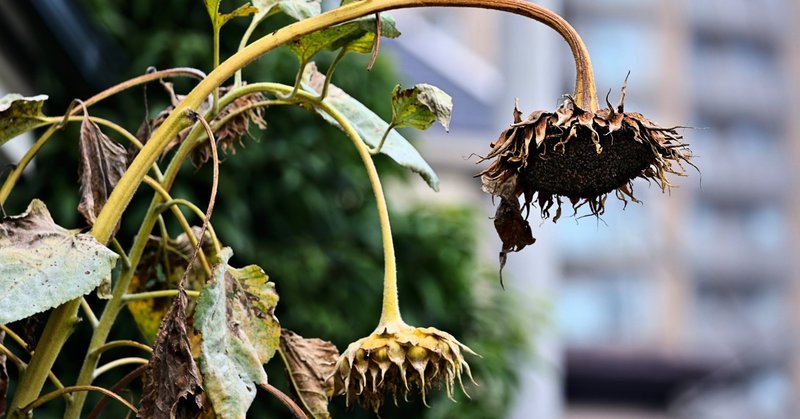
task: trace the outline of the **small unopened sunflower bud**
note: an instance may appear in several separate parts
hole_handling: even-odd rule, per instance
[[[470,349],[456,340],[452,335],[434,328],[415,328],[400,322],[390,324],[381,326],[369,336],[352,343],[339,358],[334,379],[334,394],[345,394],[348,406],[352,399],[377,412],[383,403],[385,395],[391,394],[396,403],[396,394],[399,390],[406,399],[413,385],[419,390],[425,404],[427,390],[444,384],[448,397],[452,399],[455,379],[464,391],[461,375],[464,371],[472,381],[471,371],[461,352],[477,355]]]

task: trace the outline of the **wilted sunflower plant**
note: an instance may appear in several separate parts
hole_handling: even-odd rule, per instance
[[[220,12],[220,0],[203,0],[213,31],[214,62],[210,74],[191,68],[152,69],[83,100],[77,100],[60,116],[46,116],[43,111],[47,96],[7,95],[0,100],[0,145],[21,133],[42,128],[38,139],[6,177],[0,188],[0,205],[6,201],[27,165],[66,125],[79,122],[79,211],[90,229],[67,229],[55,223],[44,202],[35,198],[21,215],[3,215],[0,232],[0,360],[14,363],[20,373],[8,405],[5,396],[9,381],[4,362],[0,363],[0,412],[11,418],[25,417],[56,397],[66,400],[66,418],[82,417],[87,392],[101,392],[105,397],[89,415],[96,417],[110,399],[142,417],[245,417],[259,386],[281,400],[296,417],[329,417],[328,400],[337,395],[377,412],[386,401],[418,393],[424,402],[429,392],[442,387],[449,397],[472,377],[466,358],[478,355],[445,331],[405,324],[399,311],[395,257],[387,205],[373,156],[381,153],[421,175],[433,190],[439,188],[435,172],[395,129],[406,126],[425,130],[437,121],[448,129],[452,105],[449,95],[425,83],[391,92],[392,118],[387,122],[330,82],[338,62],[349,53],[378,55],[381,37],[399,37],[396,22],[383,11],[402,8],[436,6],[496,9],[526,16],[550,26],[565,38],[575,57],[577,71],[576,90],[553,112],[537,111],[524,118],[515,105],[512,124],[499,136],[483,159],[492,161],[480,174],[484,191],[501,198],[494,221],[503,244],[501,258],[534,242],[526,217],[534,204],[544,218],[559,219],[564,198],[575,208],[587,205],[591,214],[601,215],[608,193],[635,201],[630,182],[641,177],[669,189],[668,174],[682,175],[691,155],[674,128],[662,128],[641,115],[623,110],[624,88],[618,105],[599,110],[588,52],[572,27],[556,14],[524,0],[351,0],[323,13],[319,0],[254,0],[227,13]],[[266,130],[271,107],[301,107],[339,128],[357,151],[372,186],[379,216],[385,263],[382,312],[373,333],[352,343],[340,354],[334,345],[320,339],[309,339],[282,328],[274,313],[279,298],[274,284],[258,265],[234,268],[229,263],[233,251],[222,243],[211,222],[219,175],[220,152],[233,155],[252,125]],[[92,114],[91,109],[113,95],[158,80],[172,99],[171,105],[133,131]],[[241,71],[248,63],[280,46],[287,46],[298,59],[299,69],[293,86],[266,80],[243,81]],[[196,166],[212,164],[213,180],[206,208],[172,194],[172,186],[187,158]],[[51,368],[75,327],[91,327],[92,334],[75,383],[62,383]],[[153,194],[137,235],[127,243],[116,237],[125,209],[140,188]],[[219,30],[231,19],[252,19],[234,55],[220,61]],[[289,374],[294,398],[270,385],[263,366],[278,354]],[[141,332],[140,339],[108,340],[121,311],[128,309]],[[49,310],[48,320],[35,348],[27,342],[19,321]],[[93,379],[114,367],[139,364],[119,385],[109,389],[93,385]],[[255,29],[278,13],[290,16],[295,22],[250,42]],[[194,78],[198,83],[186,95],[178,94],[168,80],[178,77]],[[100,362],[107,352],[122,347],[138,349],[142,355]],[[323,74],[312,59],[323,50],[338,53]],[[134,401],[122,396],[124,388],[141,376],[141,397]],[[173,217],[184,233],[170,238],[164,218]],[[96,308],[84,296],[94,290],[105,303]],[[200,227],[190,225],[182,207],[201,220]],[[46,380],[56,389],[41,395]],[[80,315],[88,326],[78,325]]]

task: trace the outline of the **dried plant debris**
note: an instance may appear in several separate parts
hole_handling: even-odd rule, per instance
[[[81,124],[79,145],[80,157],[79,173],[80,193],[80,199],[78,210],[89,225],[93,225],[98,215],[112,191],[127,169],[127,152],[123,146],[113,141],[101,131],[100,127],[89,119],[88,114],[84,106],[84,117]]]
[[[590,214],[596,216],[603,215],[607,195],[612,192],[623,202],[639,202],[633,193],[633,180],[641,178],[655,183],[665,192],[672,186],[666,174],[685,176],[684,163],[695,167],[691,162],[692,154],[675,127],[666,128],[658,126],[640,113],[624,111],[625,85],[619,103],[615,108],[606,100],[608,107],[595,113],[579,108],[570,96],[555,112],[537,111],[524,118],[515,104],[514,121],[491,146],[491,150],[483,160],[491,160],[491,164],[479,174],[485,192],[502,198],[495,217],[495,226],[504,245],[500,253],[501,272],[508,252],[515,252],[534,242],[527,219],[531,204],[538,205],[542,219],[553,217],[554,222],[560,219],[563,199],[568,200],[575,212],[582,206],[588,207]]]
[[[315,419],[327,419],[331,417],[328,411],[328,400],[333,394],[334,389],[333,378],[336,362],[339,355],[337,348],[330,342],[315,338],[305,338],[287,329],[282,329],[280,339],[280,349],[291,377],[291,381],[298,396],[302,403]]]
[[[236,144],[243,145],[242,140],[248,133],[251,121],[262,129],[267,129],[267,122],[263,119],[264,107],[254,105],[265,100],[263,94],[258,92],[241,95],[219,111],[215,117],[210,121],[210,125],[214,131],[218,149],[225,153],[236,154]],[[153,119],[142,125],[137,132],[137,136],[142,142],[146,142],[153,131],[159,127],[170,114],[175,107],[185,96],[175,94],[171,83],[162,83],[172,99],[172,105],[166,108]],[[200,143],[195,147],[191,156],[193,164],[199,167],[210,159],[212,155],[209,142],[205,141]],[[165,154],[184,142],[192,127],[187,127],[180,131],[176,137],[172,139],[163,152]],[[198,113],[204,114],[210,110],[212,105],[211,100],[206,100]],[[220,95],[223,96],[231,90],[232,86],[220,88]]]
[[[154,349],[143,380],[143,395],[138,414],[139,418],[198,418],[203,412],[203,389],[199,371],[192,355],[186,328],[186,314],[187,298],[186,293],[181,290],[174,300],[169,312],[164,318],[159,329]]]
[[[155,236],[150,236],[140,261],[129,286],[128,293],[136,293],[173,289],[177,289],[194,251],[194,247],[185,232],[173,239],[165,239]],[[162,298],[154,298],[129,301],[127,306],[139,330],[150,343],[154,342],[162,319],[170,308],[169,300]],[[208,279],[199,261],[195,260],[186,285],[187,289],[200,290]],[[202,243],[202,250],[211,260],[215,257],[214,249],[208,232],[204,237]],[[193,226],[192,230],[195,237],[199,239],[201,227]],[[190,311],[194,306],[194,302],[189,300],[188,304]]]
[[[9,379],[6,366],[6,356],[4,353],[0,353],[0,418],[5,414],[7,405],[7,395]],[[5,333],[4,331],[0,331],[0,344],[4,344]]]

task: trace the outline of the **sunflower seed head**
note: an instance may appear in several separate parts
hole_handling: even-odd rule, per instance
[[[334,376],[334,394],[346,396],[347,404],[355,400],[364,407],[373,409],[376,413],[383,404],[385,395],[391,394],[396,403],[396,396],[399,391],[406,399],[414,386],[419,390],[426,405],[426,392],[433,387],[439,388],[444,384],[448,397],[453,398],[454,383],[457,379],[463,391],[461,376],[465,371],[472,381],[471,371],[463,356],[463,352],[477,355],[470,349],[456,340],[452,335],[434,328],[416,328],[403,324],[386,327],[380,327],[372,334],[351,344],[339,358]]]
[[[576,213],[578,208],[586,205],[593,216],[603,215],[607,195],[612,192],[627,205],[628,201],[639,202],[633,193],[633,179],[640,178],[656,183],[664,192],[672,186],[666,174],[685,176],[685,164],[695,167],[691,162],[692,154],[675,127],[669,128],[660,127],[638,112],[623,112],[623,100],[615,107],[610,106],[595,113],[579,108],[569,96],[555,112],[537,111],[524,119],[519,118],[520,111],[515,107],[513,124],[492,143],[490,152],[483,160],[492,160],[489,166],[479,174],[485,192],[502,198],[495,219],[495,226],[503,243],[500,254],[501,272],[508,252],[517,252],[534,241],[526,218],[532,203],[538,206],[542,219],[552,218],[555,223],[560,217],[563,197],[568,199]],[[624,98],[625,90],[624,86],[620,97]],[[524,197],[523,203],[518,199]]]

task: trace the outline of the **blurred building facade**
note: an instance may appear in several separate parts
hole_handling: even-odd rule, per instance
[[[798,5],[788,0],[682,1],[660,0],[571,0],[541,3],[561,12],[581,33],[592,56],[600,96],[611,90],[611,103],[616,103],[620,86],[630,70],[626,109],[639,111],[663,125],[686,125],[696,128],[683,131],[702,173],[689,169],[689,178],[675,179],[676,188],[667,196],[645,182],[634,185],[645,205],[610,203],[604,217],[563,219],[556,225],[530,220],[538,243],[509,258],[509,288],[536,301],[552,299],[554,329],[533,339],[540,357],[530,369],[513,417],[630,418],[786,418],[800,416],[796,399],[800,392],[800,357],[798,347],[800,269],[793,257],[800,246],[798,191],[800,156],[797,102],[789,92],[797,92],[798,56]],[[536,109],[554,109],[561,94],[573,91],[574,72],[567,46],[555,36],[516,17],[480,11],[406,12],[397,19],[402,31],[412,21],[411,31],[428,41],[400,38],[394,49],[411,82],[431,82],[454,94],[454,127],[449,135],[432,134],[423,145],[443,179],[441,200],[460,199],[480,202],[489,218],[493,206],[476,192],[475,159],[465,162],[463,157],[482,151],[510,121],[513,97],[519,96],[524,114]],[[491,264],[498,246],[487,220],[485,249]]]

